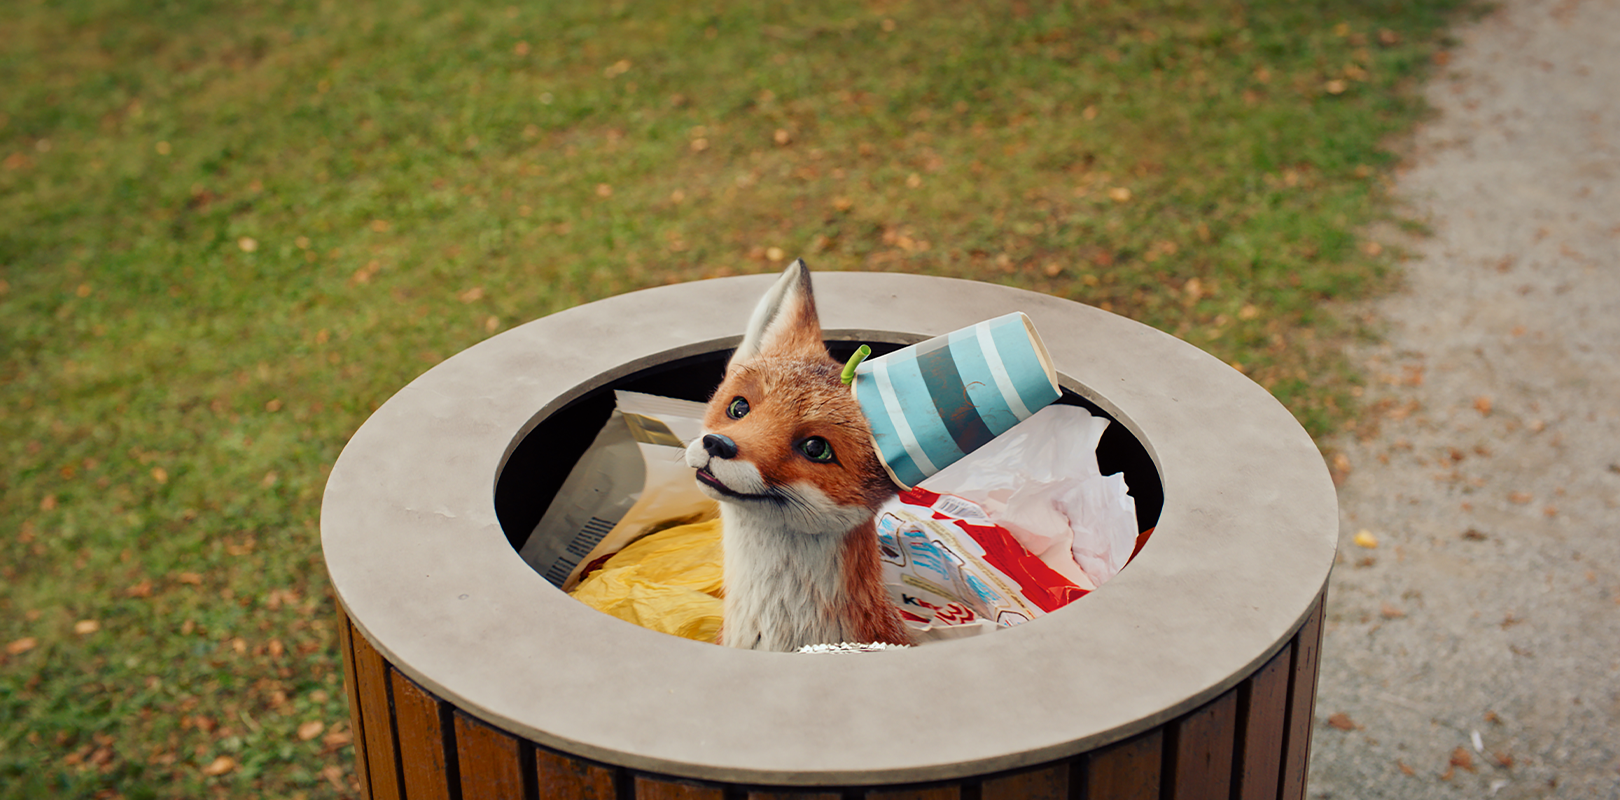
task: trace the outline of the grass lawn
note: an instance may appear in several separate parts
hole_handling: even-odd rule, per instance
[[[1394,158],[1385,148],[1422,114],[1414,93],[1460,0],[1132,2],[819,2],[771,11],[756,3],[215,2],[13,1],[0,22],[0,416],[0,797],[333,797],[353,795],[347,714],[316,520],[326,469],[366,414],[422,370],[486,336],[560,308],[648,285],[777,268],[801,254],[818,270],[907,270],[1011,284],[1098,305],[1182,335],[1268,386],[1318,436],[1352,419],[1355,377],[1338,352],[1355,327],[1333,308],[1385,286],[1391,257],[1359,233],[1392,213],[1385,189]]]

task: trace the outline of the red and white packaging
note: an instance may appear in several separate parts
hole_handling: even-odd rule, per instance
[[[1058,609],[1087,593],[1025,549],[1006,529],[995,524],[980,506],[962,498],[917,488],[903,493],[881,508],[877,518],[878,539],[884,562],[884,581],[917,643],[976,634],[1029,621]]]

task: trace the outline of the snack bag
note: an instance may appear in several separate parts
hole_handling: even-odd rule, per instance
[[[700,435],[705,404],[633,392],[615,391],[616,408],[592,444],[572,470],[519,553],[527,562],[550,582],[566,591],[573,589],[586,565],[605,555],[615,553],[642,536],[675,523],[713,519],[718,512],[716,502],[701,493],[682,458],[685,442]]]
[[[1026,550],[1006,529],[996,525],[978,505],[960,498],[913,488],[880,508],[877,522],[880,550],[884,560],[884,580],[917,642],[984,633],[998,627],[1016,625],[1054,611],[1086,593]]]

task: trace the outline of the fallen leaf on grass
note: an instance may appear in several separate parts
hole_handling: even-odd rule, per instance
[[[347,746],[353,742],[353,733],[347,729],[335,728],[322,738],[322,743],[327,750],[335,750]]]
[[[201,772],[206,776],[215,777],[224,775],[235,770],[237,766],[236,762],[231,756],[225,755],[221,755],[208,764],[201,768]]]
[[[1329,725],[1339,730],[1347,731],[1354,730],[1359,726],[1346,714],[1341,711],[1330,716],[1327,721]]]
[[[318,720],[311,720],[303,723],[299,725],[296,732],[300,741],[308,741],[320,735],[325,729],[324,723]]]
[[[336,765],[328,765],[321,770],[321,775],[337,790],[342,791],[348,788],[343,781],[344,775],[342,768]]]
[[[74,633],[81,635],[87,635],[99,631],[101,627],[99,621],[91,619],[77,621],[74,626]]]
[[[5,648],[6,652],[10,655],[17,655],[33,649],[38,646],[38,640],[34,637],[23,637],[7,644]]]
[[[191,572],[180,572],[175,578],[181,583],[196,585],[202,584],[202,577],[199,573]]]
[[[128,597],[135,598],[150,598],[153,593],[153,584],[151,580],[144,580],[139,583],[127,588],[125,593]]]

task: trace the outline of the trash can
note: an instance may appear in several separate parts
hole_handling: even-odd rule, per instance
[[[705,400],[772,274],[673,285],[617,296],[545,317],[484,341],[430,369],[379,408],[355,434],[333,467],[320,514],[323,548],[337,598],[362,795],[373,798],[1089,798],[1300,798],[1304,795],[1325,587],[1336,549],[1336,496],[1315,444],[1281,404],[1230,366],[1160,331],[1079,303],[991,284],[902,274],[816,273],[817,306],[835,356],[864,342],[888,350],[1013,311],[1026,312],[1043,334],[1068,401],[1114,420],[1098,452],[1105,473],[1123,469],[1151,539],[1126,568],[1100,589],[1048,616],[991,634],[890,652],[844,656],[752,652],[688,641],[626,624],[577,603],[529,567],[516,552],[607,415],[617,388]]]

